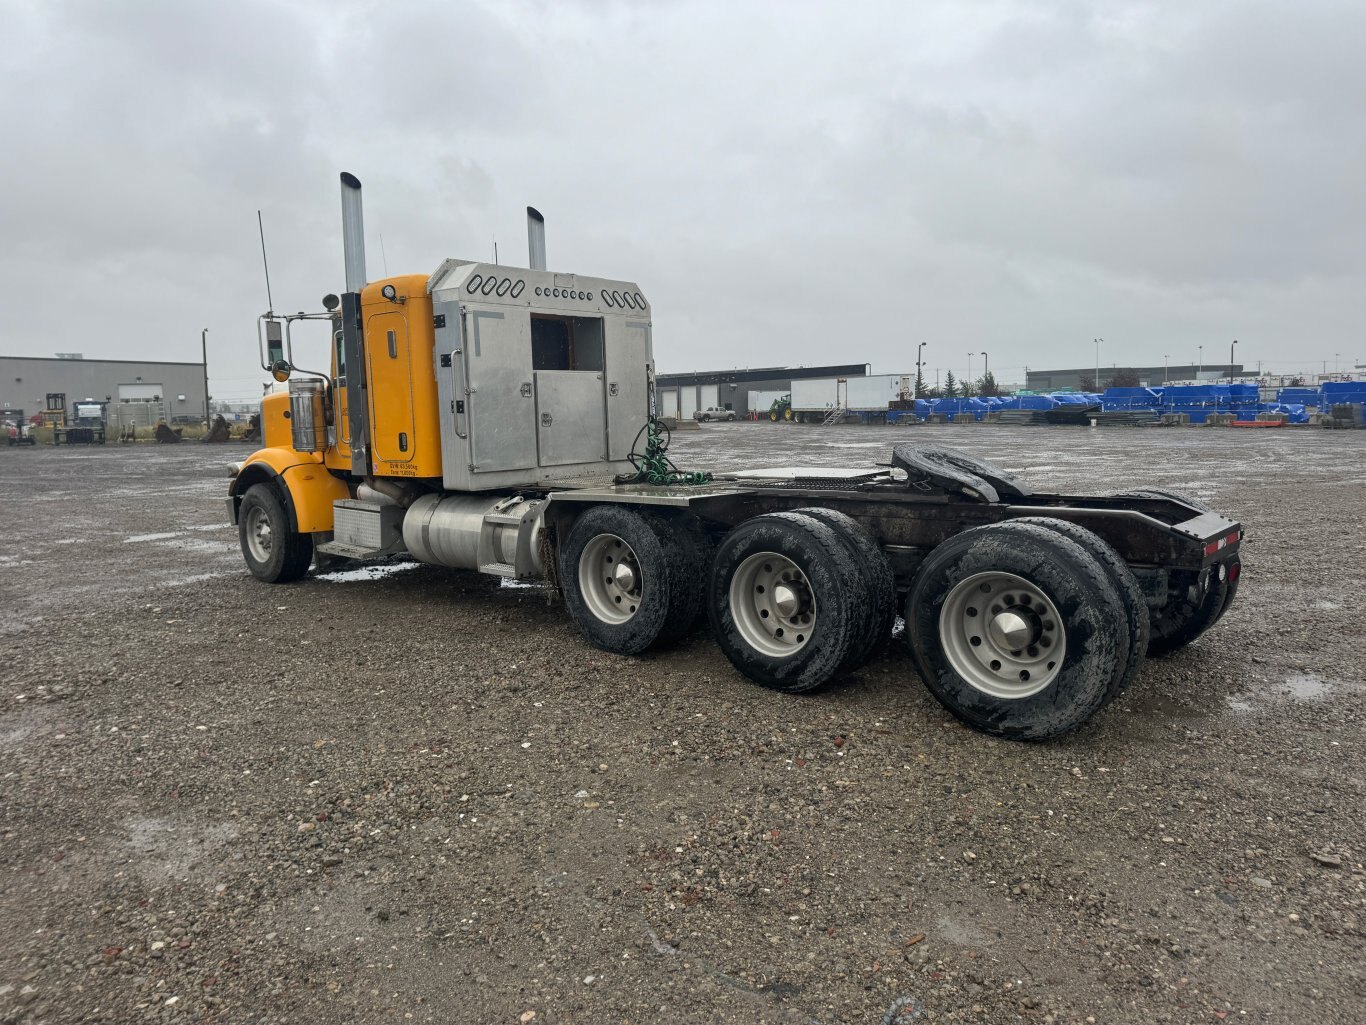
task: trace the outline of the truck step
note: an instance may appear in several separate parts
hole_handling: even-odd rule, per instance
[[[391,557],[395,554],[393,549],[373,549],[334,541],[316,543],[315,550],[322,554],[361,561],[377,560]]]

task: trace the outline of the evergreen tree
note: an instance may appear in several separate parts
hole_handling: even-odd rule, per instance
[[[917,397],[923,396],[927,390],[922,367],[918,365],[915,380],[914,390]]]
[[[943,389],[944,398],[957,398],[959,393],[957,380],[951,370],[946,373]]]
[[[993,375],[989,370],[983,376],[978,383],[978,391],[981,396],[997,396],[999,391]]]

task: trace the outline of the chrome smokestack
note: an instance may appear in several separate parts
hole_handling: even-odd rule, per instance
[[[547,270],[544,218],[542,214],[533,207],[527,206],[527,219],[529,266],[530,270]]]
[[[359,293],[367,282],[361,192],[361,182],[353,175],[343,171],[340,176],[341,186],[342,218],[346,291]]]

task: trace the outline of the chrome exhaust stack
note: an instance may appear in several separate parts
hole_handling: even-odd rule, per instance
[[[544,216],[533,207],[527,206],[528,253],[530,269],[543,271],[547,270]]]
[[[361,191],[361,182],[351,173],[342,172],[340,176],[341,186],[342,220],[346,292],[359,293],[367,282]]]

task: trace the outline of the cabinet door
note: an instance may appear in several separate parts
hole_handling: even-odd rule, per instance
[[[537,371],[535,375],[537,400],[540,466],[550,466],[600,462],[606,459],[606,428],[603,373],[594,371]]]
[[[530,336],[527,318],[496,311],[471,309],[466,311],[465,363],[468,386],[468,425],[474,474],[532,468],[537,465],[537,441]]]

